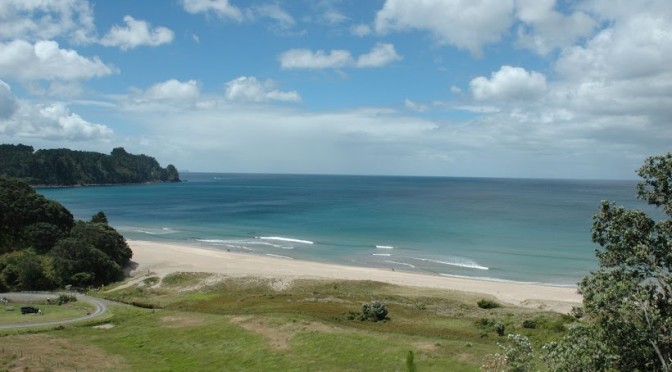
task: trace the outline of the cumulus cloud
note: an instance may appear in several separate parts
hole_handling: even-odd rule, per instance
[[[557,48],[563,48],[571,45],[580,38],[589,36],[597,26],[597,22],[587,13],[579,10],[567,15],[561,13],[555,9],[556,0],[517,0],[516,7],[516,14],[522,24],[518,29],[518,44],[542,54],[546,54]]]
[[[60,48],[58,43],[54,41],[39,41],[33,44],[23,40],[17,40],[6,43],[0,43],[0,77],[16,79],[22,81],[59,79],[64,80],[76,80],[104,76],[115,73],[116,69],[103,63],[98,57],[88,58],[80,55],[74,50]]]
[[[248,77],[242,76],[227,83],[226,88],[225,97],[229,100],[235,101],[252,102],[282,101],[289,102],[297,102],[301,100],[300,95],[295,91],[281,91],[276,88],[276,83],[271,80],[262,81],[258,80],[254,77]]]
[[[167,101],[181,103],[193,103],[200,95],[198,84],[195,80],[191,80],[184,82],[179,81],[175,79],[171,79],[153,85],[141,94],[140,96],[142,100],[159,101]]]
[[[357,60],[356,67],[378,67],[383,66],[395,61],[402,59],[401,55],[398,55],[393,45],[384,43],[378,43],[369,53],[361,55]]]
[[[230,19],[236,21],[243,21],[243,14],[239,8],[230,4],[229,5],[229,0],[182,0],[182,5],[185,11],[191,14],[205,13],[206,14],[213,14],[224,19]]]
[[[0,81],[0,120],[9,118],[13,115],[17,108],[17,103],[16,98],[12,92],[11,88],[8,84],[1,80]]]
[[[110,46],[119,47],[123,50],[132,49],[143,45],[156,46],[172,42],[174,34],[170,29],[163,27],[157,27],[151,30],[149,24],[145,21],[135,19],[129,15],[124,16],[125,27],[116,25],[112,27],[108,33],[99,42],[105,46]]]
[[[282,53],[279,58],[282,69],[315,69],[340,68],[352,65],[354,61],[350,52],[346,50],[333,50],[327,53],[323,50],[319,50],[314,52],[307,49],[291,49]]]
[[[0,40],[24,39],[33,41],[51,39],[62,36],[68,37],[75,42],[85,42],[90,40],[95,33],[93,11],[87,0],[43,0],[37,1],[15,0],[2,0],[0,6]]]
[[[424,112],[428,110],[429,108],[427,105],[423,104],[417,103],[408,99],[405,99],[404,104],[405,107],[410,110],[420,112]]]
[[[110,140],[113,136],[113,130],[104,125],[89,122],[77,114],[71,112],[66,105],[60,103],[35,105],[28,102],[23,102],[13,116],[6,120],[0,120],[0,134],[8,137],[25,138],[32,138],[54,140],[84,141],[97,140]]]
[[[499,71],[492,73],[490,79],[483,77],[477,77],[470,82],[470,88],[475,99],[480,100],[485,100],[489,99],[498,100],[528,100],[536,98],[545,92],[546,88],[546,79],[543,74],[533,71],[528,72],[524,68],[508,66],[502,66]]]
[[[486,44],[499,41],[502,35],[512,24],[514,20],[514,0],[484,0],[480,1],[464,0],[428,0],[420,2],[413,2],[405,0],[387,0],[381,10],[377,13],[375,21],[375,28],[378,33],[386,33],[394,31],[423,30],[431,32],[439,44],[447,44],[470,51],[474,55],[480,55],[482,46]]]
[[[279,57],[280,64],[283,69],[321,69],[334,68],[355,67],[360,68],[377,67],[381,67],[402,58],[396,51],[393,44],[379,43],[374,46],[370,52],[361,55],[355,60],[350,52],[346,50],[332,50],[328,53],[323,50],[319,50],[314,52],[307,49],[292,49],[282,53]]]

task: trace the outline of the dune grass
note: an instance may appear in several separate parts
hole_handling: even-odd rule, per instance
[[[89,346],[92,357],[108,359],[111,366],[126,366],[134,370],[308,370],[338,371],[357,370],[406,370],[409,351],[413,352],[413,363],[419,371],[478,371],[486,354],[498,352],[497,341],[503,340],[495,330],[494,324],[504,325],[507,333],[521,333],[529,336],[536,345],[561,337],[570,318],[559,314],[508,306],[492,309],[481,309],[476,304],[483,297],[454,291],[401,287],[377,282],[302,280],[286,283],[260,278],[230,278],[200,274],[180,273],[165,277],[158,288],[154,281],[102,294],[110,299],[128,303],[141,302],[152,309],[121,305],[111,306],[113,315],[93,329],[92,324],[67,326],[60,330],[46,330],[42,335],[66,341],[71,345]],[[383,322],[361,321],[351,315],[360,311],[363,304],[375,300],[388,304],[390,320]],[[30,353],[30,344],[23,351]],[[13,335],[16,340],[25,336]]]

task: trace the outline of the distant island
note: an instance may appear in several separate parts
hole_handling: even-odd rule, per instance
[[[0,176],[18,178],[34,186],[63,186],[146,183],[157,182],[181,182],[179,174],[174,165],[170,164],[165,168],[161,167],[155,158],[143,154],[139,155],[129,154],[123,147],[114,148],[110,155],[95,152],[81,151],[66,149],[45,149],[34,151],[32,146],[23,145],[1,144],[0,149]]]

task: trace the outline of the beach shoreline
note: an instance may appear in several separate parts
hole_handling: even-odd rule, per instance
[[[434,275],[382,269],[341,265],[231,252],[206,248],[193,244],[127,240],[133,252],[133,262],[137,263],[130,276],[141,276],[151,272],[160,277],[176,272],[203,272],[238,277],[250,276],[290,280],[301,279],[360,280],[369,280],[410,287],[452,290],[493,296],[502,302],[518,306],[536,308],[566,313],[573,307],[581,304],[581,296],[576,292],[576,288],[459,277]]]

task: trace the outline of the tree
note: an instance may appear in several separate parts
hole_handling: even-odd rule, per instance
[[[122,279],[124,274],[120,266],[100,250],[84,239],[71,237],[60,240],[50,253],[56,274],[63,284],[70,284],[80,286],[107,284]]]
[[[100,211],[98,212],[92,216],[91,221],[93,223],[99,223],[108,224],[108,220],[106,216],[103,211]]]
[[[648,158],[637,174],[645,180],[638,184],[638,197],[657,207],[662,207],[666,217],[658,222],[642,211],[625,209],[607,201],[603,202],[593,221],[592,240],[602,248],[595,251],[599,262],[599,269],[586,276],[579,284],[579,291],[583,296],[583,303],[587,320],[569,332],[562,342],[547,345],[545,358],[554,370],[602,370],[606,369],[627,370],[670,371],[672,367],[672,219],[672,154]]]
[[[128,263],[132,256],[132,252],[125,240],[123,236],[110,226],[106,224],[78,221],[72,229],[70,233],[70,237],[82,242],[85,242],[103,253],[118,265],[122,267]]]
[[[48,243],[53,243],[57,237],[63,236],[69,232],[73,225],[74,221],[72,214],[60,204],[36,193],[28,184],[19,180],[0,177],[0,254],[24,248],[32,245],[37,242],[40,247],[35,247],[41,251],[45,249],[42,239],[48,239]]]

